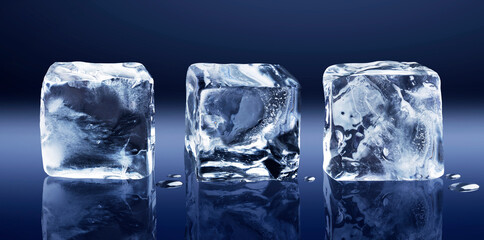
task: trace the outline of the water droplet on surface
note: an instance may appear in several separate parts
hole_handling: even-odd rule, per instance
[[[475,184],[467,183],[455,183],[450,185],[449,184],[449,189],[453,191],[462,192],[473,192],[478,190],[479,189],[479,185]]]
[[[167,176],[167,177],[174,178],[181,178],[181,175],[179,174],[170,174],[168,175]]]
[[[168,180],[164,181],[160,181],[156,184],[158,187],[165,188],[178,188],[182,186],[184,184],[180,181],[171,180]]]
[[[461,175],[459,174],[449,174],[451,173],[445,175],[447,179],[453,180],[460,179],[461,177]]]
[[[315,177],[311,176],[308,176],[304,177],[304,180],[308,182],[312,182],[315,181]]]

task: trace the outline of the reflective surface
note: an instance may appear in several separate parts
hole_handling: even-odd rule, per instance
[[[151,176],[140,180],[111,180],[89,179],[71,179],[51,177],[47,177],[44,182],[42,202],[42,231],[43,239],[155,239],[156,227],[156,218],[155,213],[156,195]]]
[[[283,239],[299,239],[300,233],[299,189],[297,181],[278,181],[242,182],[197,182],[191,174],[188,179],[188,185],[186,199],[187,218],[185,239]]]
[[[253,236],[274,229],[280,240],[285,236],[298,236],[302,239],[326,239],[326,231],[329,221],[337,218],[326,219],[324,188],[325,183],[322,167],[322,143],[323,115],[322,109],[302,108],[301,141],[301,162],[297,182],[267,182],[224,186],[219,183],[200,185],[194,190],[193,182],[187,183],[184,162],[184,109],[159,106],[156,117],[157,128],[156,159],[154,182],[165,180],[178,180],[184,183],[180,188],[151,187],[156,191],[156,205],[153,213],[156,217],[156,239],[184,239],[189,236],[209,237],[211,223],[226,227],[220,232],[227,234],[230,226]],[[147,201],[143,200],[138,204],[118,193],[139,193],[143,196],[146,186],[126,184],[108,184],[102,187],[89,187],[93,191],[81,190],[80,186],[91,186],[89,182],[85,183],[60,182],[47,180],[42,168],[39,126],[39,113],[36,105],[35,108],[0,109],[0,150],[3,154],[0,163],[0,191],[2,195],[0,207],[0,239],[42,239],[44,232],[65,234],[67,229],[86,229],[99,234],[109,226],[118,229],[113,235],[122,233],[126,237],[136,231],[146,233],[154,226],[147,217],[151,212]],[[376,193],[366,194],[367,189],[350,192],[333,193],[333,203],[338,202],[336,196],[350,196],[341,203],[351,203],[354,199],[369,204],[367,208],[345,208],[360,212],[366,219],[355,222],[355,226],[364,226],[376,221],[362,214],[367,211],[384,210],[381,216],[386,217],[393,209],[384,207],[381,197],[389,193],[391,205],[404,204],[412,201],[422,203],[422,209],[429,213],[430,205],[441,192],[441,218],[436,214],[428,216],[422,226],[434,226],[436,231],[441,229],[442,239],[479,239],[484,232],[484,210],[482,206],[484,191],[464,193],[449,190],[448,186],[457,181],[441,178],[441,190],[432,190],[427,186],[406,186],[396,187],[384,184],[375,188]],[[481,139],[484,132],[484,109],[476,108],[468,109],[444,107],[444,144],[446,173],[458,173],[462,176],[458,181],[474,183],[481,185],[484,179],[482,175],[484,150]],[[381,230],[397,226],[408,233],[418,233],[427,229],[406,225],[399,218],[392,222],[379,222]],[[102,227],[91,227],[88,216],[98,217],[95,201],[101,202],[103,216],[110,216],[108,220],[100,222]],[[51,217],[58,222],[44,220],[43,208],[47,204],[46,199],[50,199],[49,207],[54,213],[63,212],[59,217]],[[332,224],[334,237],[343,225]],[[305,176],[315,176],[314,182],[303,181]],[[182,174],[181,178],[168,178],[168,174]],[[189,205],[198,198],[198,207]],[[138,206],[137,210],[129,211],[128,206]],[[198,214],[198,221],[193,221],[192,214]],[[380,199],[380,203],[372,203],[371,199]],[[358,189],[350,184],[349,189]],[[124,218],[124,223],[115,220]],[[139,227],[132,227],[134,221]],[[67,198],[52,197],[60,195]],[[128,229],[120,233],[119,229]],[[429,194],[421,193],[429,190]]]
[[[324,188],[325,203],[326,237],[328,239],[442,239],[442,223],[443,183],[442,179],[438,179],[422,181],[391,181],[369,182],[338,182],[325,175]]]

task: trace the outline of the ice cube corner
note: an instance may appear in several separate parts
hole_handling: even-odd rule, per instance
[[[323,84],[326,108],[325,127],[323,144],[324,160],[323,166],[326,173],[331,177],[337,180],[414,180],[433,179],[442,176],[444,171],[442,141],[442,108],[440,78],[436,72],[415,62],[378,61],[369,63],[353,63],[333,65],[327,68],[323,76]]]
[[[190,66],[187,71],[186,88],[186,111],[185,115],[186,129],[185,144],[187,152],[192,156],[193,166],[199,180],[205,181],[220,180],[234,180],[249,181],[273,179],[282,179],[295,177],[299,164],[299,123],[300,119],[299,106],[299,84],[289,72],[279,65],[273,64],[224,64],[198,63]]]
[[[80,62],[57,62],[50,66],[42,84],[41,99],[40,128],[43,164],[45,172],[50,176],[74,178],[104,178],[137,179],[145,177],[151,174],[154,164],[154,146],[155,142],[153,80],[143,65],[139,63],[115,63],[103,64]]]

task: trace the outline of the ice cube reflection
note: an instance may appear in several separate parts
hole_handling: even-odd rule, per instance
[[[187,176],[187,189],[186,206],[187,210],[186,239],[294,239],[299,239],[299,189],[297,180],[277,181],[241,182],[197,182],[193,173]]]
[[[156,225],[155,207],[156,203],[156,195],[152,176],[138,180],[67,179],[65,178],[47,177],[44,182],[42,205],[42,225],[43,239],[155,239]]]
[[[440,178],[432,180],[420,181],[407,181],[349,182],[339,182],[332,179],[325,173],[324,187],[326,230],[326,239],[442,239],[442,218],[443,184]]]

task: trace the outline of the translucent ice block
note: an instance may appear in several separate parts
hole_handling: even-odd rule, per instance
[[[444,169],[442,151],[442,110],[440,84],[440,79],[436,72],[417,63],[405,62],[379,61],[381,62],[341,64],[330,66],[324,73],[323,80],[326,108],[324,143],[324,170],[333,178],[339,180],[411,180],[432,179],[442,176]]]
[[[234,179],[247,181],[269,179],[281,179],[295,176],[299,162],[299,123],[300,115],[298,110],[299,96],[299,84],[285,69],[278,65],[264,64],[214,64],[200,63],[191,65],[188,70],[186,85],[187,90],[186,109],[186,131],[185,144],[188,151],[194,158],[197,175],[202,180],[211,180]]]
[[[137,239],[144,240],[155,239],[156,227],[156,196],[152,176],[138,180],[85,179],[72,179],[47,177],[44,182],[42,201],[42,227],[43,239]]]
[[[44,169],[48,175],[75,178],[129,178],[138,179],[149,175],[153,169],[155,135],[154,128],[154,111],[153,80],[142,64],[136,63],[99,64],[80,62],[54,63],[49,69],[42,84],[40,122],[42,153]]]
[[[325,173],[324,187],[326,230],[326,239],[366,240],[375,239],[442,239],[442,228],[443,186],[442,179],[437,179],[421,181],[377,181],[373,182],[365,181],[336,181],[330,178]]]

